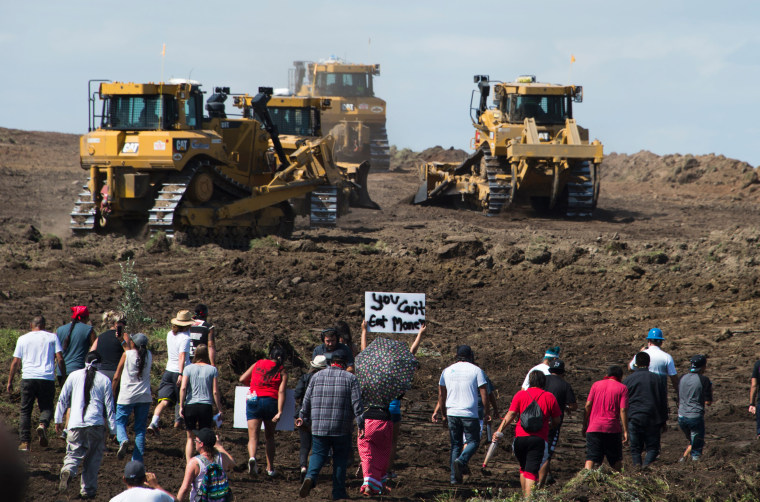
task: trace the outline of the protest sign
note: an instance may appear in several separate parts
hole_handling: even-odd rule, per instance
[[[233,427],[238,428],[247,429],[246,406],[246,398],[249,387],[239,386],[235,388],[234,414]],[[295,407],[294,390],[287,388],[283,412],[280,418],[276,424],[276,430],[283,431],[290,431],[294,430],[294,413]]]
[[[365,319],[368,325],[368,330],[372,332],[389,333],[416,333],[425,319],[426,310],[424,293],[397,293],[375,292],[365,292]]]

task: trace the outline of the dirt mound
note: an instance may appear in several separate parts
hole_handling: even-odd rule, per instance
[[[643,185],[647,186],[660,185],[672,188],[678,187],[683,193],[698,193],[712,197],[728,196],[738,198],[749,197],[757,200],[760,183],[756,170],[748,163],[718,155],[706,155],[698,156],[677,154],[660,156],[647,151],[642,151],[632,155],[624,155],[613,153],[605,156],[602,166],[602,181],[627,183],[632,186]]]
[[[469,154],[463,150],[452,147],[445,149],[441,146],[437,146],[423,150],[422,152],[415,152],[406,148],[398,151],[395,146],[391,148],[391,165],[393,170],[399,170],[417,172],[418,166],[426,162],[445,162],[454,163],[463,161]]]

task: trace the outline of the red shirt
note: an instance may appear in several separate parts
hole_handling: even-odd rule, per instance
[[[251,393],[255,391],[258,397],[269,397],[277,399],[282,377],[280,371],[268,380],[265,379],[265,374],[277,365],[274,360],[262,359],[255,363],[252,370],[249,390]]]
[[[587,401],[592,403],[587,432],[614,433],[622,432],[620,420],[620,409],[628,409],[628,390],[625,385],[612,378],[606,378],[594,383],[591,388],[588,396]]]
[[[553,394],[536,387],[531,388],[517,392],[514,396],[508,411],[514,411],[519,415],[535,400],[543,412],[544,420],[543,426],[538,432],[530,433],[523,429],[519,420],[516,427],[515,437],[521,437],[534,436],[541,437],[544,441],[548,441],[549,426],[551,417],[561,417],[561,412],[558,403]]]

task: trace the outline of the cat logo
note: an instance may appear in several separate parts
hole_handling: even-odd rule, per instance
[[[137,142],[128,142],[124,144],[124,145],[121,153],[126,154],[137,154],[139,149],[139,143]]]
[[[343,103],[342,106],[342,111],[354,112],[354,104],[352,103]]]
[[[188,150],[188,146],[189,140],[187,139],[175,139],[174,142],[174,151],[177,152],[184,152]]]

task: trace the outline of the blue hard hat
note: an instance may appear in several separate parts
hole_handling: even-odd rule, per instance
[[[658,328],[653,328],[649,330],[647,337],[648,340],[664,340],[663,333],[662,335],[662,330]]]

